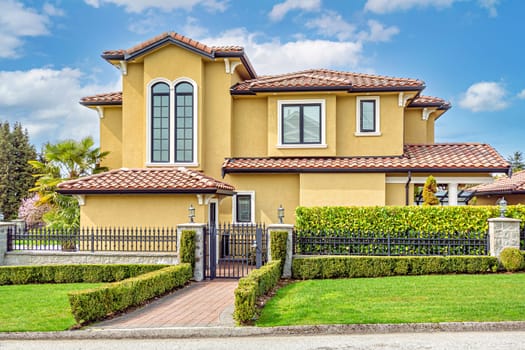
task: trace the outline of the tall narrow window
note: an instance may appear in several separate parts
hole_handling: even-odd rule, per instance
[[[170,131],[170,89],[168,84],[164,83],[158,83],[152,86],[151,99],[152,97],[151,106],[151,160],[154,162],[169,162],[170,145],[169,147]]]
[[[252,220],[252,196],[249,194],[238,194],[235,196],[236,200],[236,214],[235,212],[236,219],[235,221],[240,223],[251,222]]]
[[[175,137],[174,141],[175,145],[175,162],[193,162],[193,151],[194,143],[193,137],[194,133],[193,126],[194,124],[193,119],[194,101],[193,86],[185,81],[176,85],[175,90],[175,112],[176,116],[175,123]]]
[[[363,132],[375,132],[376,130],[375,119],[376,121],[375,114],[375,100],[360,100],[361,107],[360,105],[361,112],[360,119],[360,126],[361,124],[360,131]]]

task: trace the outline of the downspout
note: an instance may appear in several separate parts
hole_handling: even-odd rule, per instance
[[[408,206],[409,204],[409,186],[411,182],[411,171],[408,171],[408,179],[405,185],[405,205]]]

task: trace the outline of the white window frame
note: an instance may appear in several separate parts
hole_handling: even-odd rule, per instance
[[[235,224],[255,224],[255,191],[236,191],[234,197],[233,195],[232,208],[232,222]],[[251,215],[250,222],[238,222],[237,219],[237,196],[239,195],[250,195],[251,201],[250,206],[251,204]]]
[[[356,129],[355,136],[381,136],[380,125],[380,96],[358,96],[356,99]],[[376,131],[366,132],[361,131],[361,100],[375,100],[375,121]]]
[[[277,137],[277,148],[327,148],[326,139],[326,101],[323,99],[308,99],[304,100],[278,100],[277,105],[278,132]],[[282,106],[290,104],[298,104],[302,105],[315,104],[321,104],[321,144],[282,144]]]
[[[146,95],[147,100],[146,105],[146,136],[147,140],[146,153],[146,166],[199,166],[198,157],[198,87],[195,81],[186,77],[179,78],[173,81],[161,77],[151,80],[147,85],[147,91]],[[170,86],[170,136],[169,143],[170,147],[169,162],[153,162],[151,158],[151,141],[151,106],[151,89],[155,84],[161,82],[165,83]],[[174,162],[175,156],[175,144],[174,140],[175,136],[175,86],[182,82],[190,83],[193,87],[193,162]]]

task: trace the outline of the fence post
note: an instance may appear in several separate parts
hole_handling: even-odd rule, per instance
[[[180,244],[181,234],[183,230],[191,230],[196,232],[195,241],[195,257],[194,276],[194,280],[198,282],[204,280],[204,264],[205,260],[204,253],[204,235],[206,227],[206,224],[194,223],[189,223],[185,224],[177,225],[177,252],[179,256],[179,263],[181,258],[180,253]]]
[[[520,248],[520,224],[521,220],[503,217],[499,217],[497,218],[492,218],[488,219],[489,225],[489,235],[490,255],[493,256],[499,257],[502,250],[507,247],[511,247]]]
[[[292,269],[293,247],[293,230],[294,226],[289,224],[272,224],[268,226],[268,237],[271,237],[271,231],[286,231],[288,234],[287,243],[286,258],[284,262],[282,278],[290,278],[292,275]],[[268,239],[268,261],[271,261],[271,239]]]
[[[0,266],[4,264],[4,260],[6,252],[7,252],[8,234],[8,228],[13,228],[14,230],[15,225],[12,223],[0,222]]]

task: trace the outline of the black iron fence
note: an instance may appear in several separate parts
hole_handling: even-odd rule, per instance
[[[151,252],[177,252],[177,233],[176,228],[107,228],[58,229],[40,228],[27,229],[22,231],[14,227],[8,229],[7,246],[8,251],[24,250],[71,251],[106,251]]]
[[[359,255],[392,256],[471,255],[489,255],[488,233],[423,233],[419,232],[385,233],[334,231],[316,232],[300,231],[294,233],[294,254],[313,255]]]

